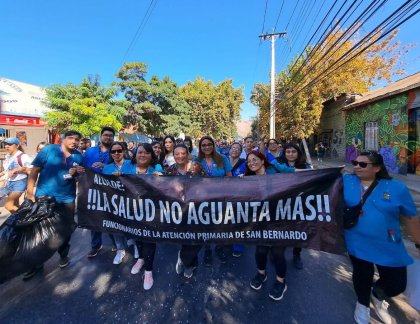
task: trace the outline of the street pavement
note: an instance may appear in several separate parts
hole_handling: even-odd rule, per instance
[[[0,285],[0,323],[269,323],[353,323],[353,313],[356,299],[351,282],[351,266],[346,255],[337,255],[311,250],[303,250],[302,255],[304,270],[296,270],[292,263],[292,249],[288,249],[287,291],[281,301],[275,302],[267,296],[275,277],[274,269],[270,264],[268,268],[268,280],[260,291],[254,291],[249,286],[249,281],[255,275],[254,247],[246,245],[244,255],[239,258],[229,257],[228,263],[222,265],[216,256],[212,267],[205,267],[201,262],[193,278],[187,279],[175,273],[178,245],[158,244],[153,274],[156,282],[150,291],[143,290],[142,274],[130,275],[131,266],[135,263],[130,253],[120,265],[112,265],[113,256],[107,234],[104,237],[105,247],[96,258],[89,260],[86,255],[90,248],[90,231],[78,228],[72,237],[71,264],[65,269],[58,268],[58,254],[45,263],[44,271],[25,283],[20,276]],[[406,298],[403,294],[391,300],[390,311],[395,323],[420,323],[420,314],[407,303]],[[372,323],[379,323],[372,310]],[[6,219],[4,214],[0,219],[0,223]],[[319,168],[331,166],[324,163]],[[410,246],[411,253],[418,253]]]

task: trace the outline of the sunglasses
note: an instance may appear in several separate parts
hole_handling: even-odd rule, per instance
[[[115,150],[111,150],[110,153],[113,154],[119,154],[123,153],[123,150],[122,149],[119,149]]]
[[[358,166],[358,165],[362,168],[366,168],[369,164],[373,164],[375,163],[361,162],[354,160],[352,160],[351,163],[354,166]]]

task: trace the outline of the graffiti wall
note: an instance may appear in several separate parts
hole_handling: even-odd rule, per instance
[[[403,94],[392,98],[385,99],[364,107],[360,107],[351,111],[347,111],[346,118],[346,144],[347,150],[364,149],[365,137],[365,129],[366,123],[376,122],[378,129],[378,134],[377,138],[379,151],[384,158],[385,164],[389,172],[403,174],[407,174],[408,142],[408,127],[407,104],[407,95]]]

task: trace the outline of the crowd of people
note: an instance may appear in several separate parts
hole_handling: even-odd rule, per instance
[[[244,138],[242,142],[229,143],[225,140],[215,141],[211,136],[203,136],[194,147],[192,138],[176,139],[169,135],[149,143],[120,142],[115,140],[115,130],[105,126],[101,131],[98,146],[91,146],[90,139],[83,139],[77,131],[69,131],[63,134],[61,144],[40,143],[38,154],[32,161],[22,150],[16,138],[5,139],[4,143],[7,153],[2,174],[8,174],[7,186],[8,196],[6,207],[12,213],[18,209],[20,196],[26,191],[26,198],[33,200],[43,195],[54,196],[64,215],[74,223],[76,188],[77,176],[88,168],[100,173],[118,176],[127,175],[149,175],[225,177],[267,176],[278,173],[287,173],[312,170],[312,165],[307,162],[300,146],[293,142],[283,143],[274,139],[262,140],[258,143],[251,137]],[[357,205],[370,186],[374,185],[375,189],[362,205],[358,223],[352,228],[345,230],[345,238],[353,269],[353,283],[357,298],[354,318],[357,323],[370,323],[370,300],[379,317],[386,323],[390,322],[386,299],[404,291],[406,286],[406,268],[412,261],[405,249],[400,230],[400,218],[416,244],[420,244],[420,224],[416,215],[416,208],[406,186],[389,176],[381,156],[373,151],[360,154],[353,162],[355,173],[343,176],[345,205],[350,206]],[[276,275],[268,296],[275,301],[281,300],[287,290],[285,247],[277,245],[256,245],[255,250],[256,275],[250,280],[250,288],[259,291],[267,280],[266,268],[270,252],[275,267]],[[211,266],[215,254],[221,263],[227,263],[229,255],[241,257],[245,246],[184,244],[180,248],[174,266],[176,273],[190,279],[199,265],[199,251],[204,250],[203,264]],[[124,261],[128,247],[133,245],[136,262],[132,265],[131,272],[134,276],[144,270],[143,288],[148,291],[153,285],[153,266],[157,244],[129,239],[121,235],[109,235],[112,242],[112,250],[115,254],[113,264],[118,265]],[[91,231],[91,249],[86,256],[91,259],[97,257],[103,247],[102,232]],[[64,268],[69,264],[70,236],[58,250],[60,257],[59,267]],[[293,250],[293,264],[298,270],[303,268],[300,248],[292,246]],[[24,279],[29,279],[43,268],[41,264],[24,274]],[[379,280],[373,281],[375,265],[379,273]]]

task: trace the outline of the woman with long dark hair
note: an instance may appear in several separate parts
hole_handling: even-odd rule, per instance
[[[164,169],[174,164],[175,162],[173,154],[174,147],[176,142],[175,143],[175,138],[172,136],[168,135],[164,137],[163,141],[163,145],[165,157],[162,165]]]
[[[284,146],[284,155],[277,159],[279,163],[288,167],[293,167],[297,170],[313,169],[311,164],[307,163],[305,157],[304,159],[303,153],[297,144],[290,142]],[[302,248],[298,247],[293,247],[293,263],[295,267],[300,270],[303,269],[303,263],[301,258],[301,254]]]
[[[203,136],[199,142],[199,151],[197,159],[202,165],[204,170],[209,177],[216,177],[233,176],[231,171],[232,167],[228,158],[218,153],[217,154],[215,142],[212,137],[208,136]],[[216,253],[222,263],[227,263],[227,257],[225,251],[224,246],[220,245],[216,245]],[[212,263],[212,253],[210,245],[205,245],[204,262],[209,267]]]
[[[162,148],[162,145],[160,141],[153,141],[151,144],[156,157],[157,163],[161,165],[162,166],[165,158],[165,154]]]
[[[285,247],[276,245],[267,246],[265,245],[256,245],[255,257],[257,268],[257,273],[250,283],[251,288],[255,290],[260,290],[263,284],[267,279],[266,269],[268,258],[268,253],[271,251],[272,258],[276,272],[276,279],[274,284],[269,293],[269,297],[277,301],[282,299],[287,289],[285,278],[286,274],[287,266],[285,258]],[[245,176],[249,176],[253,175],[260,176],[275,174],[280,172],[274,166],[269,163],[265,155],[260,152],[253,151],[247,155],[246,162],[247,164],[245,172]]]
[[[236,142],[235,141],[231,146],[229,152],[229,156],[230,162],[232,166],[231,172],[233,177],[236,177],[244,175],[246,166],[246,160],[242,158],[240,158],[240,156],[242,152],[242,145]],[[243,251],[243,245],[238,244],[234,244],[233,247],[232,256],[236,257],[240,257],[242,255]]]
[[[362,152],[352,163],[354,167],[354,174],[343,175],[345,205],[351,207],[363,203],[357,223],[353,228],[345,230],[345,237],[346,245],[353,267],[352,281],[357,297],[354,319],[357,323],[367,324],[370,320],[370,304],[371,300],[378,317],[385,323],[391,323],[391,318],[387,310],[388,306],[386,298],[397,296],[406,289],[407,279],[407,265],[411,264],[413,261],[406,251],[400,230],[402,221],[407,232],[416,244],[420,244],[420,223],[417,217],[416,207],[406,185],[390,177],[386,169],[382,156],[376,152]],[[374,283],[375,266],[379,274],[379,279]],[[369,191],[368,197],[364,199],[364,194]]]
[[[153,174],[158,175],[162,174],[162,169],[161,165],[157,164],[157,158],[151,144],[147,143],[143,143],[138,148],[136,154],[131,161],[131,167],[127,172],[127,174],[145,175],[149,175]],[[146,242],[135,240],[139,255],[138,259],[131,269],[131,274],[138,274],[144,265],[144,277],[143,288],[147,290],[151,289],[154,283],[153,274],[153,266],[156,249],[156,243]]]

